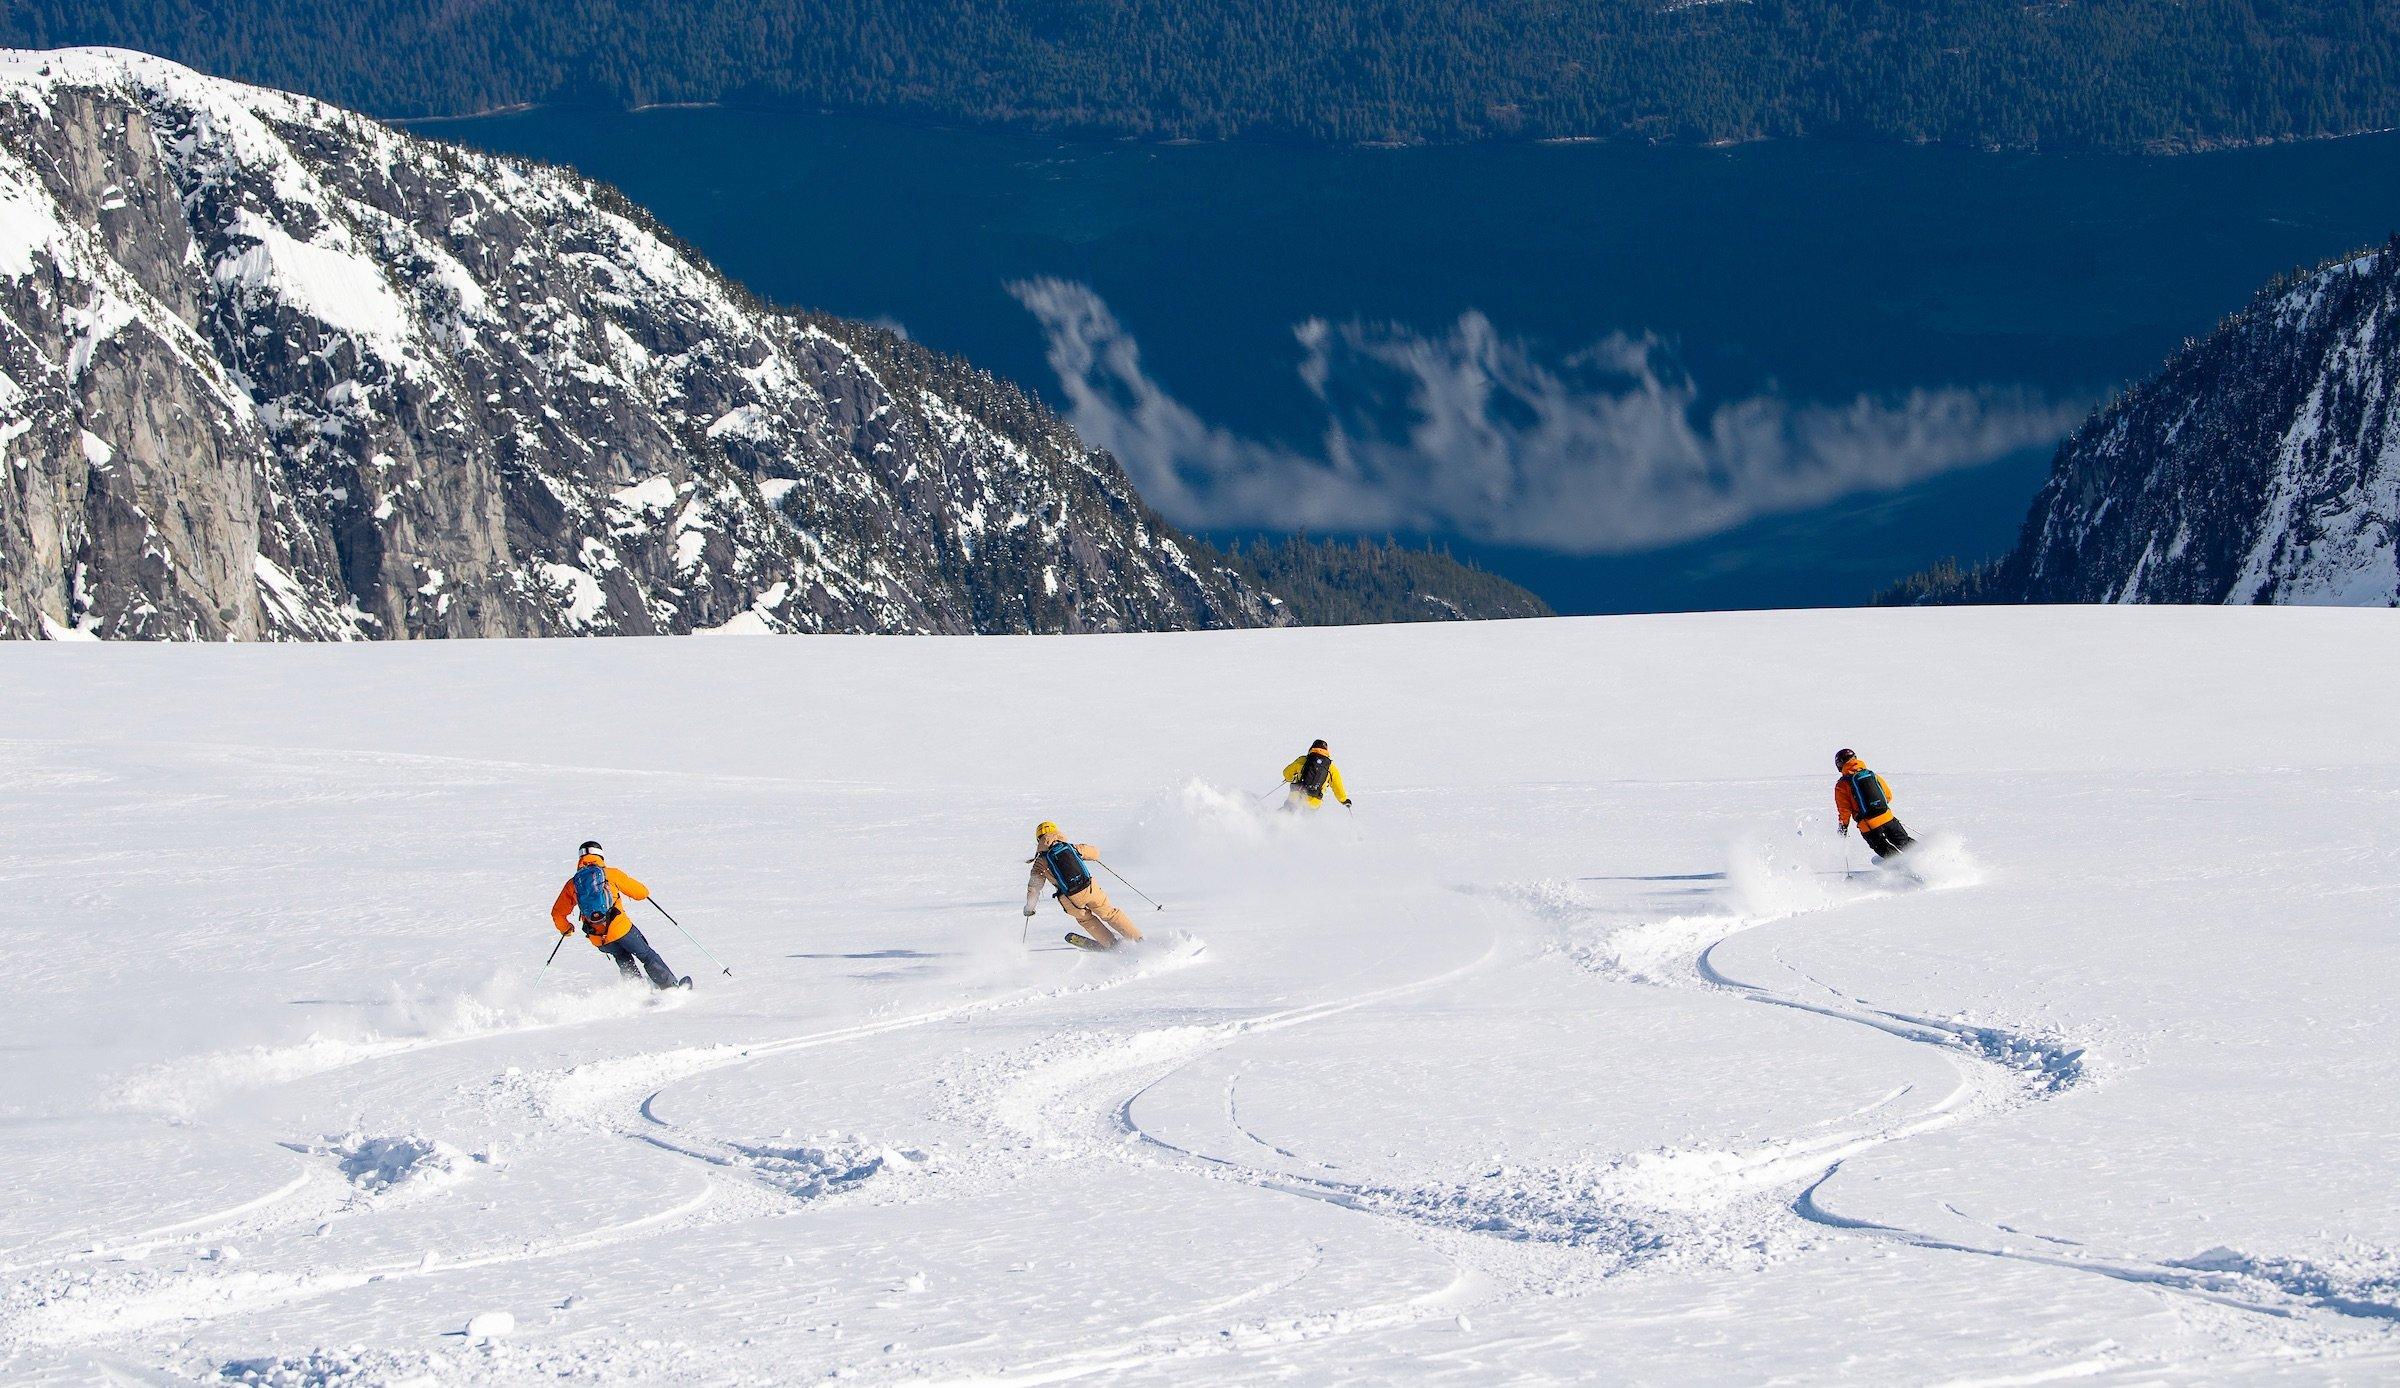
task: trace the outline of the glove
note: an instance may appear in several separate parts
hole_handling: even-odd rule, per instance
[[[1848,825],[1841,825],[1838,831],[1841,836],[1848,837],[1850,830]]]
[[[1026,909],[1023,913],[1024,917],[1028,919],[1032,918],[1037,914],[1035,910],[1031,909]]]
[[[1352,808],[1352,801],[1348,799],[1345,799],[1341,802],[1345,808]]]
[[[557,932],[563,936],[573,933],[573,929],[571,925],[554,922]]]

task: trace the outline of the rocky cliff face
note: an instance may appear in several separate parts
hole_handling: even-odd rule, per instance
[[[2063,447],[2033,507],[2016,551],[1997,567],[1934,595],[1973,600],[2080,602],[2400,604],[2400,380],[2400,239],[2381,249],[2271,287],[2207,338],[2187,345],[2161,372],[2089,420]]]
[[[216,81],[137,54],[89,50],[0,57],[0,636],[329,639],[698,631],[1018,632],[1179,628],[1280,622],[1282,607],[1151,514],[1116,465],[1015,389],[874,328],[764,308],[680,247],[619,196],[568,172],[463,153],[300,98]]]

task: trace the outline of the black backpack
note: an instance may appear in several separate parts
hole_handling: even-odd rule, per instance
[[[1057,887],[1057,896],[1073,896],[1093,886],[1093,879],[1074,844],[1062,840],[1040,850],[1038,855]]]
[[[1332,766],[1329,754],[1313,750],[1305,756],[1296,784],[1312,798],[1322,798]]]
[[[1863,768],[1859,772],[1849,774],[1858,819],[1862,821],[1874,819],[1890,812],[1891,807],[1881,780],[1870,770]]]

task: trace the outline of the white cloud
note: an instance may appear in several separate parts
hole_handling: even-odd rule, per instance
[[[1144,496],[1174,522],[1191,528],[1437,533],[1566,553],[1632,552],[1717,533],[1763,514],[1801,510],[1862,490],[1893,488],[2060,438],[2084,408],[2014,389],[1926,389],[1829,405],[1759,395],[1701,408],[1699,387],[1671,364],[1657,340],[1616,335],[1553,365],[1473,311],[1439,337],[1396,326],[1310,320],[1297,327],[1300,379],[1326,412],[1319,449],[1311,453],[1239,435],[1205,421],[1144,373],[1137,344],[1090,287],[1049,277],[1013,283],[1009,289],[1040,321],[1077,430],[1121,459]]]

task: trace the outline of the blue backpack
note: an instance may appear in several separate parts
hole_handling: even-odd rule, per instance
[[[1874,819],[1890,812],[1891,807],[1881,781],[1871,770],[1863,768],[1858,772],[1849,775],[1855,803],[1857,818],[1862,821]]]
[[[606,868],[598,863],[580,869],[574,874],[573,883],[579,907],[587,927],[604,923],[617,909],[616,899],[608,881]]]
[[[1075,846],[1063,840],[1040,850],[1039,856],[1057,887],[1059,896],[1072,896],[1089,888],[1093,883],[1093,879]]]

